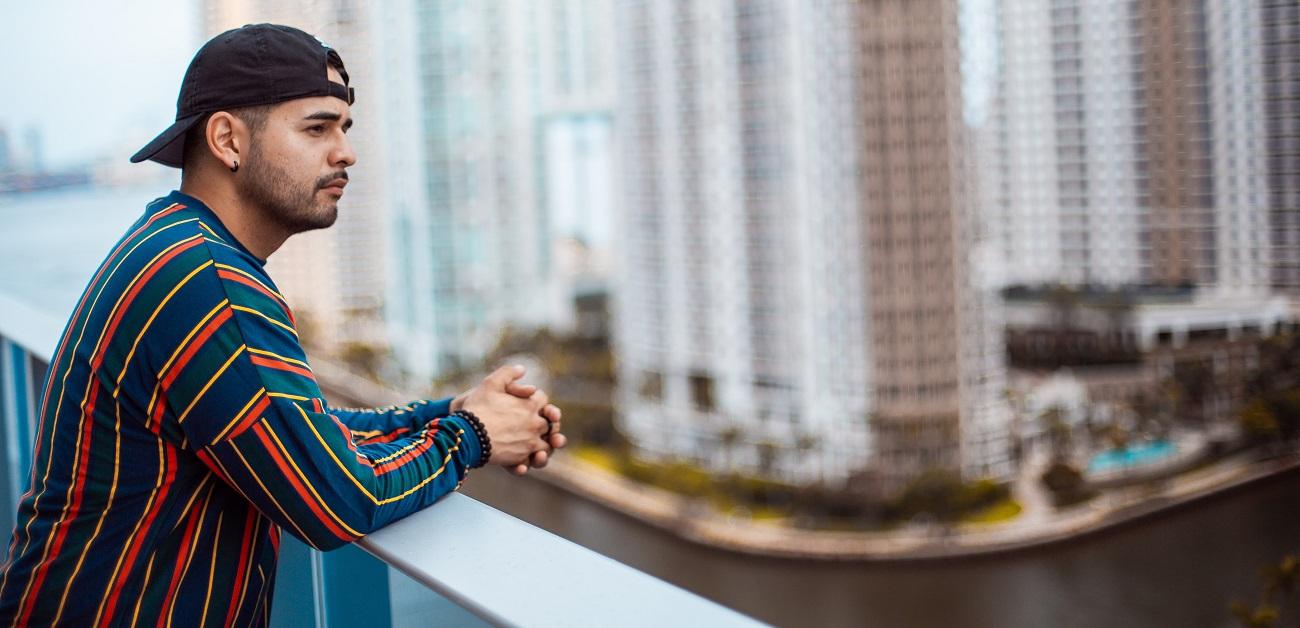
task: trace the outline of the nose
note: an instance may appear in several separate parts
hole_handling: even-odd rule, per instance
[[[336,167],[345,168],[354,165],[357,159],[347,134],[339,133],[340,138],[330,156],[331,164]]]

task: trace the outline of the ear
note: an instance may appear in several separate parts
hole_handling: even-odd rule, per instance
[[[247,151],[250,141],[250,135],[244,123],[232,114],[224,111],[215,112],[209,119],[205,131],[206,144],[210,153],[228,169],[243,161],[243,153]]]

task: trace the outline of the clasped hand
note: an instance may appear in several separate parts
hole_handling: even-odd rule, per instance
[[[534,385],[519,383],[527,371],[522,365],[503,366],[487,376],[481,383],[453,399],[451,409],[455,411],[463,409],[472,413],[482,422],[491,443],[491,463],[499,465],[518,475],[523,475],[531,468],[544,468],[554,450],[564,447],[568,440],[560,431],[561,410],[550,402],[548,396]]]

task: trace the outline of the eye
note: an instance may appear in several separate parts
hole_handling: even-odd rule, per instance
[[[324,125],[319,124],[307,127],[307,132],[308,132],[314,135],[320,135],[325,133],[326,129]]]

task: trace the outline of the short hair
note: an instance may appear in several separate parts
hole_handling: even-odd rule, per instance
[[[183,165],[181,170],[185,168],[184,164],[194,163],[206,145],[205,135],[207,125],[215,111],[203,115],[198,122],[187,131],[184,141]],[[264,127],[271,111],[275,105],[259,105],[228,110],[227,112],[239,119],[249,126],[251,134],[255,137]]]

